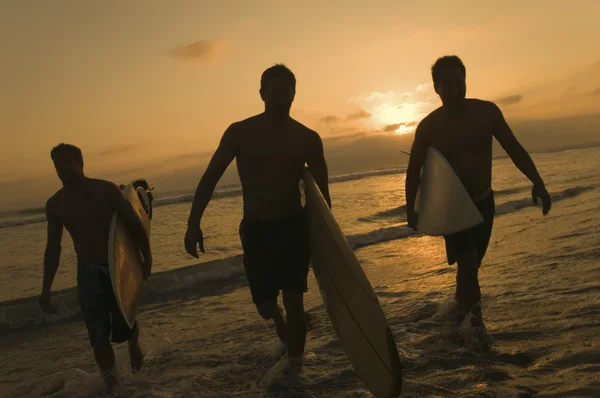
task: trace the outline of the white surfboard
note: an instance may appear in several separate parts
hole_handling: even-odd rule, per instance
[[[108,247],[109,257],[109,270],[114,293],[121,312],[129,327],[133,327],[135,320],[143,283],[143,266],[141,253],[134,243],[130,232],[115,211],[112,218],[110,226]],[[133,207],[140,219],[149,237],[150,236],[151,222],[151,202],[148,192],[141,185],[147,185],[146,180],[134,180],[123,189],[123,194]]]
[[[447,160],[438,149],[429,146],[421,177],[420,184],[415,203],[415,210],[418,214],[417,230],[421,233],[434,236],[444,236],[465,230],[484,222],[484,219],[460,180]]]
[[[399,397],[402,387],[402,366],[394,338],[378,299],[358,260],[340,228],[309,171],[305,170],[303,174],[304,185],[310,232],[312,266],[325,305],[334,329],[349,360],[359,377],[376,397]]]

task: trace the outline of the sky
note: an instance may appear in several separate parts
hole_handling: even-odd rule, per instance
[[[459,55],[467,68],[467,96],[496,101],[528,149],[545,149],[553,145],[573,145],[600,140],[600,52],[598,47],[600,2],[579,0],[569,2],[527,1],[311,1],[181,1],[131,0],[126,1],[6,0],[0,1],[0,133],[0,210],[40,205],[60,186],[48,152],[59,142],[73,143],[83,149],[87,175],[125,183],[136,177],[150,178],[157,191],[193,190],[228,124],[261,112],[264,106],[258,93],[261,72],[276,63],[285,63],[297,76],[297,92],[291,115],[323,136],[327,159],[333,172],[400,165],[407,161],[398,150],[409,150],[416,123],[441,104],[431,85],[430,67],[440,55]],[[236,173],[231,166],[222,182],[234,182]],[[577,125],[576,134],[568,128]]]

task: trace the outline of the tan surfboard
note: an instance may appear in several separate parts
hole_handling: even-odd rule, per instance
[[[392,332],[376,295],[358,260],[328,206],[310,172],[305,170],[303,176],[310,234],[312,265],[319,289],[334,329],[349,360],[358,376],[377,398],[394,398],[399,396],[402,388],[402,366]]]
[[[417,230],[425,235],[438,236],[445,236],[465,230],[484,222],[483,217],[479,211],[460,180],[447,160],[438,149],[430,147],[427,152],[426,160],[422,170],[420,185],[416,197],[415,210],[418,214],[418,221]]]
[[[138,248],[134,243],[130,231],[115,211],[112,218],[110,226],[108,247],[109,261],[109,270],[113,288],[120,311],[131,328],[135,321],[143,284],[143,269],[142,256]],[[124,197],[128,200],[139,217],[149,237],[151,228],[152,205],[147,182],[141,178],[133,181],[122,189]]]

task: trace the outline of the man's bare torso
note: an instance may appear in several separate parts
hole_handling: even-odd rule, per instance
[[[239,176],[243,187],[244,209],[244,218],[255,220],[271,220],[280,218],[291,212],[301,208],[301,199],[299,185],[303,169],[318,133],[307,128],[298,122],[290,118],[285,127],[274,127],[263,114],[245,120],[236,124],[236,134],[237,150],[236,157]]]
[[[76,188],[61,188],[49,201],[49,209],[56,218],[61,221],[73,239],[75,250],[79,261],[90,264],[106,264],[108,260],[108,237],[110,224],[114,209],[110,204],[106,192],[109,182],[101,180],[86,178],[82,184]]]
[[[471,196],[476,201],[481,199],[491,190],[492,170],[492,159],[493,119],[489,117],[490,111],[489,103],[479,100],[467,99],[465,111],[461,116],[450,116],[446,114],[443,108],[439,108],[431,113],[424,121],[423,126],[427,139],[428,144],[439,150],[447,159]]]

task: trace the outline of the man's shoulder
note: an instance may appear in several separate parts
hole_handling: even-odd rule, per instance
[[[122,191],[117,184],[111,181],[103,179],[95,178],[87,178],[87,182],[90,189],[95,192],[99,194],[106,194],[110,196],[112,194],[121,193]]]
[[[499,110],[499,106],[492,101],[475,98],[470,98],[468,99],[467,100],[467,104],[473,109],[477,111],[495,111]]]
[[[87,181],[91,186],[105,188],[109,188],[111,189],[118,186],[113,182],[105,179],[95,178],[88,178],[90,177],[86,178]]]
[[[439,107],[432,111],[419,122],[417,126],[417,130],[420,131],[426,130],[434,126],[435,123],[440,120],[440,118],[442,115],[442,107]]]
[[[246,118],[241,120],[236,121],[230,124],[227,130],[230,131],[239,131],[240,129],[244,129],[251,128],[257,126],[261,123],[262,119],[262,114],[258,114]]]
[[[293,128],[294,126],[294,131],[309,139],[315,139],[320,138],[320,135],[314,130],[310,128],[298,121],[292,118],[291,119]]]
[[[47,200],[46,205],[46,210],[54,210],[63,200],[64,191],[64,187],[60,189]]]
[[[236,121],[230,124],[227,128],[223,135],[223,141],[231,145],[237,145],[240,135],[244,135],[255,131],[260,130],[262,119],[259,114],[240,120]]]

